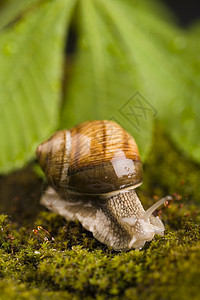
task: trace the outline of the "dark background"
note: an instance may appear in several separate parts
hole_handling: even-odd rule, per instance
[[[191,23],[196,20],[200,19],[200,1],[198,0],[183,0],[185,1],[179,0],[162,0],[163,2],[167,4],[172,11],[173,11],[176,16],[178,20],[179,25],[183,27],[187,27]]]

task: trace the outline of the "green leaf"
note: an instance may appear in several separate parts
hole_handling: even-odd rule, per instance
[[[146,156],[150,147],[152,138],[152,120],[157,112],[151,104],[151,97],[146,98],[146,93],[143,88],[143,84],[139,68],[132,53],[135,44],[129,42],[129,38],[130,32],[124,31],[124,35],[117,32],[117,27],[119,23],[123,26],[127,26],[126,20],[119,15],[112,24],[97,5],[100,1],[83,0],[85,1],[80,1],[79,14],[77,18],[79,19],[79,25],[78,29],[79,33],[78,48],[74,70],[66,90],[66,97],[62,113],[61,126],[65,128],[72,126],[82,121],[94,119],[112,119],[118,122],[134,136],[139,145],[140,151],[143,158]],[[110,9],[114,8],[115,2],[110,1],[111,5]],[[141,106],[147,108],[145,110]]]
[[[58,114],[60,97],[63,56],[63,44],[66,31],[75,1],[71,0],[58,0],[38,6],[35,10],[28,13],[17,23],[13,26],[2,32],[0,36],[0,64],[1,68],[0,77],[0,135],[1,139],[0,148],[0,171],[5,172],[21,166],[28,160],[33,157],[36,146],[56,128],[58,123]]]
[[[176,60],[180,63],[173,66],[176,68],[176,93],[174,97],[175,100],[171,99],[169,101],[170,112],[168,109],[168,117],[167,115],[163,118],[167,129],[177,147],[187,155],[198,162],[200,162],[200,141],[199,137],[200,119],[199,113],[200,111],[200,84],[199,86],[200,78],[200,51],[199,53],[200,45],[199,37],[200,29],[199,32],[195,26],[194,30],[186,36],[181,36],[178,42],[183,49]]]
[[[3,6],[0,11],[0,30],[6,26],[10,23],[14,21],[20,14],[24,13],[25,10],[29,9],[32,5],[37,4],[37,3],[42,0],[22,0],[18,1],[8,0]]]
[[[200,93],[199,81],[200,77],[199,38],[198,24],[189,34],[175,27],[171,16],[163,7],[159,1],[133,0],[79,0],[78,10],[73,21],[75,25],[78,38],[77,51],[74,56],[72,74],[65,89],[65,93],[61,115],[61,127],[70,127],[82,121],[93,119],[112,119],[118,122],[133,135],[138,143],[143,160],[146,157],[151,145],[153,121],[155,116],[164,123],[167,130],[178,147],[200,163],[200,142],[198,138],[198,131],[200,120],[198,113],[200,109],[199,99]],[[0,171],[5,172],[22,165],[33,156],[35,146],[58,126],[59,118],[61,87],[63,42],[70,23],[71,13],[77,1],[69,0],[59,0],[55,1],[41,0],[25,0],[19,1],[8,0],[0,14],[0,29],[4,28],[0,36],[0,135],[2,139],[0,146]],[[20,16],[21,20],[15,20]]]
[[[200,143],[198,130],[200,123],[199,113],[200,109],[199,98],[200,94],[199,79],[200,75],[199,56],[196,49],[200,47],[197,38],[189,36],[185,32],[166,22],[165,17],[155,15],[155,8],[147,5],[146,1],[133,1],[109,0],[93,1],[87,0],[80,7],[81,24],[79,28],[80,34],[78,58],[69,88],[66,92],[66,102],[62,116],[62,126],[71,126],[83,120],[95,118],[99,119],[112,117],[118,121],[135,136],[144,158],[151,144],[152,118],[157,111],[157,116],[165,125],[167,130],[178,147],[196,160],[200,162]],[[133,121],[134,117],[128,109],[132,109],[134,113],[138,113],[137,104],[128,101],[137,90],[138,92],[142,103],[146,105],[146,111],[152,114],[145,118],[144,111],[140,110],[142,118],[138,132],[134,126],[137,120]],[[122,116],[123,109],[126,113]]]
[[[142,89],[148,98],[152,98],[152,104],[158,112],[158,118],[163,121],[168,132],[180,150],[186,152],[186,154],[200,162],[200,148],[199,133],[198,129],[200,125],[199,113],[200,109],[199,99],[200,95],[200,88],[199,84],[200,74],[199,54],[197,51],[199,44],[197,36],[192,38],[182,31],[173,26],[168,24],[160,18],[152,14],[150,10],[137,9],[134,5],[130,5],[130,1],[108,1],[102,0],[99,4],[123,38],[124,44],[131,49],[131,54],[138,68],[138,75],[142,80]]]

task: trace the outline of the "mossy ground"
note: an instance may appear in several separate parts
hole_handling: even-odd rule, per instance
[[[147,243],[141,251],[115,252],[95,240],[90,233],[83,229],[79,223],[67,222],[61,217],[47,211],[38,204],[42,186],[42,182],[30,168],[0,179],[0,205],[1,211],[10,216],[0,215],[0,299],[113,299],[145,299],[149,300],[200,299],[200,187],[199,183],[200,173],[200,167],[192,162],[174,148],[165,134],[160,129],[156,131],[154,144],[147,163],[144,168],[144,185],[137,191],[145,208],[152,204],[153,198],[160,197],[167,194],[173,194],[176,200],[167,207],[162,209],[158,212],[161,216],[166,226],[165,237],[158,236],[151,242]]]

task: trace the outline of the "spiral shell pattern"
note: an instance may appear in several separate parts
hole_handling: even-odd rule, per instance
[[[107,193],[120,190],[129,187],[133,187],[142,183],[142,164],[137,146],[134,138],[119,125],[112,121],[102,120],[104,121],[87,121],[69,130],[62,130],[57,132],[45,142],[38,146],[36,153],[40,164],[50,184],[58,191],[71,191],[86,194],[98,194]]]

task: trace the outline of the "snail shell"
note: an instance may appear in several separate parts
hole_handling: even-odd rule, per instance
[[[164,226],[159,218],[152,217],[152,212],[159,206],[167,200],[162,198],[159,203],[153,206],[145,212],[137,195],[134,189],[142,183],[142,164],[137,146],[133,137],[114,121],[103,121],[91,121],[85,122],[69,130],[62,130],[57,132],[45,142],[38,146],[36,151],[39,163],[45,174],[51,186],[47,190],[42,198],[41,202],[51,210],[60,214],[69,220],[79,220],[86,229],[91,231],[96,239],[107,245],[112,247],[116,250],[127,250],[133,248],[142,248],[146,241],[150,241],[156,233],[162,235],[164,231]]]
[[[94,121],[90,122],[85,122],[69,130],[64,130],[56,132],[53,136],[37,148],[37,154],[39,162],[49,181],[57,191],[68,190],[84,194],[99,194],[106,193],[137,185],[142,183],[142,165],[137,146],[134,139],[123,129],[117,123],[110,121]]]

